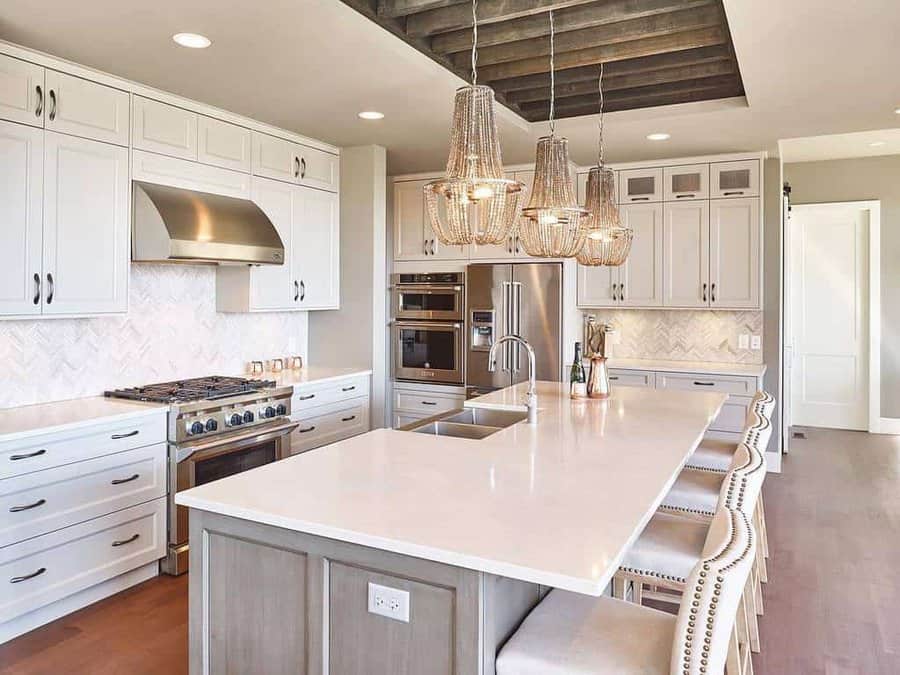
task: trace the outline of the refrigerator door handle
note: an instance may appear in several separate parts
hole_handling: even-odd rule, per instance
[[[511,282],[504,281],[502,284],[502,293],[503,303],[502,314],[503,318],[502,333],[500,337],[511,333],[511,313],[512,311]],[[508,343],[503,345],[502,354],[503,363],[502,368],[502,372],[510,372],[510,347]]]
[[[512,332],[516,335],[521,335],[521,314],[522,282],[512,282],[512,293]],[[520,345],[516,343],[511,345],[512,358],[511,359],[511,369],[514,374],[520,372]]]

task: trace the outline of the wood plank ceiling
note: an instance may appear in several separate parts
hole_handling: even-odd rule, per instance
[[[529,121],[543,121],[549,118],[549,11],[554,10],[556,38],[556,117],[563,118],[596,113],[599,109],[597,87],[600,62],[604,65],[605,111],[617,111],[739,96],[745,94],[721,0],[478,0],[478,82],[493,87],[498,100]],[[467,81],[471,81],[472,12],[470,0],[342,0],[349,5]]]

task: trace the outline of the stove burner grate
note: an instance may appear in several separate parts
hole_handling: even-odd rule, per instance
[[[160,383],[105,392],[106,397],[120,398],[150,402],[177,403],[202,400],[214,400],[258,391],[262,389],[275,387],[277,382],[269,380],[259,380],[236,377],[212,376]]]

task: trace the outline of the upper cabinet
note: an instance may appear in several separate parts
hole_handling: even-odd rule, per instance
[[[760,160],[756,159],[731,162],[714,163],[710,165],[711,180],[712,184],[711,197],[715,199],[722,198],[733,198],[754,197],[759,195]]]
[[[133,133],[132,144],[134,148],[190,160],[197,160],[198,134],[198,115],[190,111],[153,100],[134,95],[133,102]]]
[[[319,189],[336,192],[339,184],[339,156],[330,153],[265,134],[254,132],[252,136],[252,169],[254,175],[298,184]]]
[[[684,166],[664,167],[664,201],[671,201],[701,199],[709,199],[709,164],[698,164]]]
[[[45,129],[123,146],[129,146],[129,94],[124,91],[52,70],[47,70],[45,76],[46,89],[45,116]]]
[[[648,168],[646,169],[632,169],[619,171],[619,203],[648,202],[659,202],[663,200],[663,168]]]
[[[666,203],[664,209],[664,262],[664,305],[672,307],[705,307],[709,305],[709,202],[704,200],[679,203]]]
[[[198,162],[246,173],[251,171],[251,141],[252,135],[249,129],[200,114],[198,118]]]
[[[431,179],[425,180],[399,181],[394,183],[393,217],[394,217],[393,238],[394,260],[459,259],[467,259],[469,246],[447,246],[440,243],[426,212],[423,188]]]
[[[760,303],[760,280],[761,254],[759,200],[755,198],[712,200],[710,210],[710,294],[710,307],[758,307]]]
[[[15,58],[0,54],[0,119],[6,120],[43,128],[46,97],[44,68]]]

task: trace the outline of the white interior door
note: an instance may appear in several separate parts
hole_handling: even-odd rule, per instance
[[[869,356],[868,258],[869,212],[867,207],[851,204],[795,205],[790,222],[790,305],[793,354],[791,392],[791,420],[793,425],[863,430],[868,428]]]

